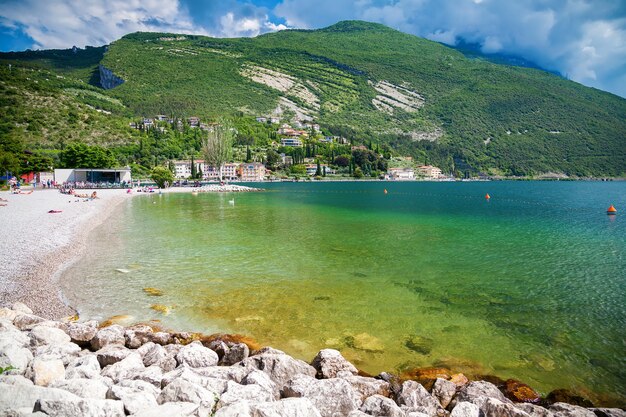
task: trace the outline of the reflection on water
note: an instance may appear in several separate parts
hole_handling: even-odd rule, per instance
[[[168,326],[183,330],[243,333],[309,361],[321,347],[337,348],[360,368],[371,373],[420,366],[442,366],[470,374],[493,374],[520,379],[545,392],[558,387],[574,389],[596,398],[626,398],[624,378],[625,277],[626,227],[621,216],[606,216],[607,201],[626,208],[626,183],[500,183],[384,183],[268,184],[266,193],[237,194],[237,205],[228,204],[232,196],[177,194],[136,197],[120,210],[115,219],[95,232],[88,256],[63,276],[65,294],[84,316],[99,318],[124,313],[141,320],[157,319]],[[163,295],[153,296],[145,288],[161,290]],[[160,311],[149,308],[156,304],[166,307]]]

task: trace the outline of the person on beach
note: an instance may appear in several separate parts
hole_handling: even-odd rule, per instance
[[[97,193],[96,191],[92,191],[94,192],[92,193],[90,198],[93,199],[97,199],[98,197],[97,198]]]

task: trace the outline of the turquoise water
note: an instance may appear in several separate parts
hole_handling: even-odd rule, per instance
[[[130,314],[133,320],[160,320],[164,325],[181,330],[241,333],[310,361],[320,348],[335,347],[360,368],[371,373],[427,366],[442,366],[472,375],[489,374],[520,379],[545,393],[555,388],[570,388],[603,403],[620,404],[626,397],[626,182],[586,182],[358,183],[263,184],[267,192],[240,194],[165,194],[134,197],[93,234],[87,257],[66,271],[62,279],[65,295],[84,317],[104,318],[118,314]],[[165,292],[162,297],[149,297],[142,288],[155,287]],[[612,203],[624,213],[608,217],[604,210]],[[171,310],[165,315],[149,308],[158,302]]]

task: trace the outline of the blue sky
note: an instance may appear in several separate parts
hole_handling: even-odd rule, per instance
[[[479,44],[486,53],[502,53],[519,55],[548,69],[560,72],[572,80],[626,97],[626,0],[282,0],[0,0],[0,51],[94,46],[110,43],[127,33],[138,31],[160,31],[201,34],[222,37],[249,36],[289,28],[321,28],[346,19],[358,19],[382,23],[402,31],[452,45],[461,40]]]

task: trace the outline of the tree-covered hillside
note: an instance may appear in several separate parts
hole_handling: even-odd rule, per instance
[[[605,92],[586,87],[540,70],[500,65],[481,60],[469,59],[454,49],[376,24],[349,20],[321,30],[288,30],[252,38],[226,39],[156,33],[129,34],[106,48],[91,48],[84,51],[52,51],[0,54],[0,62],[17,66],[39,66],[60,75],[91,83],[79,89],[65,86],[65,92],[75,94],[82,102],[100,100],[115,116],[136,117],[163,114],[173,117],[198,116],[202,117],[270,115],[278,110],[284,118],[313,119],[328,133],[342,135],[358,142],[387,143],[403,154],[410,154],[422,161],[438,165],[448,172],[455,170],[511,175],[530,175],[553,172],[577,176],[626,176],[626,100]],[[112,90],[94,89],[99,82],[97,68],[101,64],[126,81]]]

